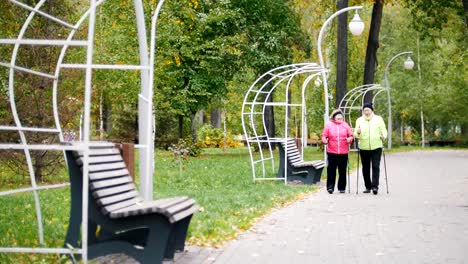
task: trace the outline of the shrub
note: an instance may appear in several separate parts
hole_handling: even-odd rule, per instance
[[[197,135],[197,146],[204,148],[223,148],[224,144],[224,134],[222,129],[216,128],[208,124],[203,126],[198,130]],[[231,133],[227,133],[226,138],[226,147],[230,148],[242,146],[242,142],[236,141]]]

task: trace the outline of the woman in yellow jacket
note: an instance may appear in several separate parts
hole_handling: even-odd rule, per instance
[[[362,172],[366,189],[363,193],[370,193],[371,189],[374,195],[378,194],[380,167],[380,163],[383,145],[383,142],[387,136],[387,132],[383,118],[373,113],[373,105],[368,103],[363,105],[363,110],[362,108],[363,115],[357,119],[354,133],[354,137],[359,140],[359,146],[362,165]],[[372,181],[370,174],[370,169],[372,166]]]

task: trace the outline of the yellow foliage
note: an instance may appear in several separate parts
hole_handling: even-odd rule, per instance
[[[180,66],[181,65],[181,61],[179,56],[177,55],[175,55],[174,58],[177,66]]]

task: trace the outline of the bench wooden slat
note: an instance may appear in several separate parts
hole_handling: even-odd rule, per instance
[[[117,210],[127,208],[125,207],[133,206],[138,203],[142,201],[141,200],[138,196],[137,198],[134,198],[116,203],[111,205],[109,205],[102,207],[102,209],[105,214],[109,214],[109,213]]]
[[[185,197],[177,197],[165,199],[158,205],[162,210],[166,210],[168,208],[177,204],[185,202],[185,201],[189,200],[189,198],[184,196]]]
[[[133,216],[148,214],[153,213],[162,213],[162,211],[158,206],[142,205],[134,204],[134,205],[121,209],[110,212],[108,216],[113,219],[118,218],[123,218]]]
[[[94,181],[95,180],[100,180],[110,178],[125,176],[128,176],[129,174],[127,169],[125,168],[121,168],[123,169],[105,171],[99,172],[90,172],[89,174],[90,180]]]
[[[304,161],[301,159],[291,159],[289,160],[291,164],[301,163]]]
[[[172,223],[176,222],[188,216],[193,214],[199,210],[198,206],[194,205],[192,206],[186,210],[180,212],[169,217],[169,221]]]
[[[293,153],[297,154],[297,153],[301,154],[300,153],[297,148],[289,147],[288,148],[287,152],[289,153]],[[286,152],[286,147],[285,146],[283,147]]]
[[[288,156],[291,158],[298,158],[302,159],[302,156],[299,154],[292,154]]]
[[[94,156],[109,155],[120,154],[120,152],[117,148],[113,147],[115,148],[106,148],[92,149],[91,148],[89,152],[90,156]],[[83,155],[84,155],[82,151],[79,151],[77,156],[78,157],[83,157]]]
[[[297,168],[312,166],[317,169],[321,168],[325,166],[325,165],[324,161],[323,163],[305,162],[301,162],[292,164],[291,165]]]
[[[105,156],[91,156],[89,159],[89,164],[94,164],[107,163],[123,161],[122,157],[119,155],[107,155]],[[80,158],[76,160],[76,161],[79,166],[82,166],[83,163],[82,158]]]
[[[189,199],[180,203],[174,204],[174,205],[169,207],[164,210],[164,213],[172,215],[182,211],[194,205],[195,201],[193,199]]]
[[[288,156],[301,156],[301,153],[296,150],[297,151],[294,151],[288,150]]]
[[[174,197],[172,198],[167,198],[153,201],[149,202],[144,202],[130,206],[128,207],[113,211],[108,216],[112,218],[117,218],[126,217],[144,214],[153,213],[160,213],[165,214],[165,209],[171,206],[175,205],[188,199],[187,197]],[[165,215],[170,216],[166,213]]]
[[[127,167],[123,161],[120,162],[109,163],[97,164],[91,164],[89,167],[89,171],[90,173],[94,172],[111,170],[115,170],[125,168]]]
[[[290,156],[289,159],[292,160],[302,160],[302,157],[300,156]]]
[[[106,206],[115,203],[133,198],[138,197],[138,192],[135,190],[131,190],[131,191],[123,193],[121,193],[118,195],[109,196],[104,198],[96,199],[98,205],[101,206]]]
[[[123,176],[125,177],[121,177],[104,180],[97,181],[93,181],[90,185],[91,190],[94,190],[102,188],[107,188],[111,189],[112,186],[116,186],[124,184],[133,182],[133,179],[129,176]]]
[[[136,189],[134,184],[132,183],[128,184],[127,184],[112,188],[102,189],[93,191],[93,193],[92,193],[94,198],[100,198],[108,196],[113,195],[120,193],[125,192]]]

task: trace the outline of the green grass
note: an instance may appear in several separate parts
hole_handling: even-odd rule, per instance
[[[249,158],[247,149],[243,148],[229,149],[226,153],[218,149],[206,149],[200,157],[192,158],[185,162],[183,172],[180,176],[177,162],[172,157],[171,153],[164,151],[157,151],[156,156],[154,188],[155,198],[184,195],[194,198],[201,207],[201,211],[196,213],[191,223],[188,236],[188,243],[203,246],[218,246],[225,242],[234,238],[241,232],[250,228],[257,219],[269,212],[272,208],[279,207],[304,195],[314,190],[313,186],[284,185],[283,182],[273,181],[253,183]],[[0,247],[35,247],[39,246],[33,197],[31,192],[0,197],[0,205],[2,209],[0,215]],[[69,211],[69,188],[40,191],[45,237],[47,247],[62,247],[67,224]],[[56,263],[60,258],[53,254],[46,255],[38,254],[0,254],[0,263]],[[319,152],[313,150],[312,154],[317,160],[323,155]]]
[[[201,157],[189,159],[182,174],[179,175],[178,165],[168,152],[158,152],[156,163],[155,193],[159,197],[175,195],[186,195],[195,199],[203,210],[195,215],[190,227],[189,240],[192,244],[202,245],[217,246],[227,240],[234,238],[240,231],[247,230],[257,218],[267,213],[271,208],[279,206],[298,197],[303,194],[313,190],[312,186],[300,186],[286,185],[282,182],[274,181],[252,183],[252,179],[250,163],[247,150],[243,149],[232,149],[225,153],[218,149],[207,149]],[[317,152],[317,156],[322,155]]]

